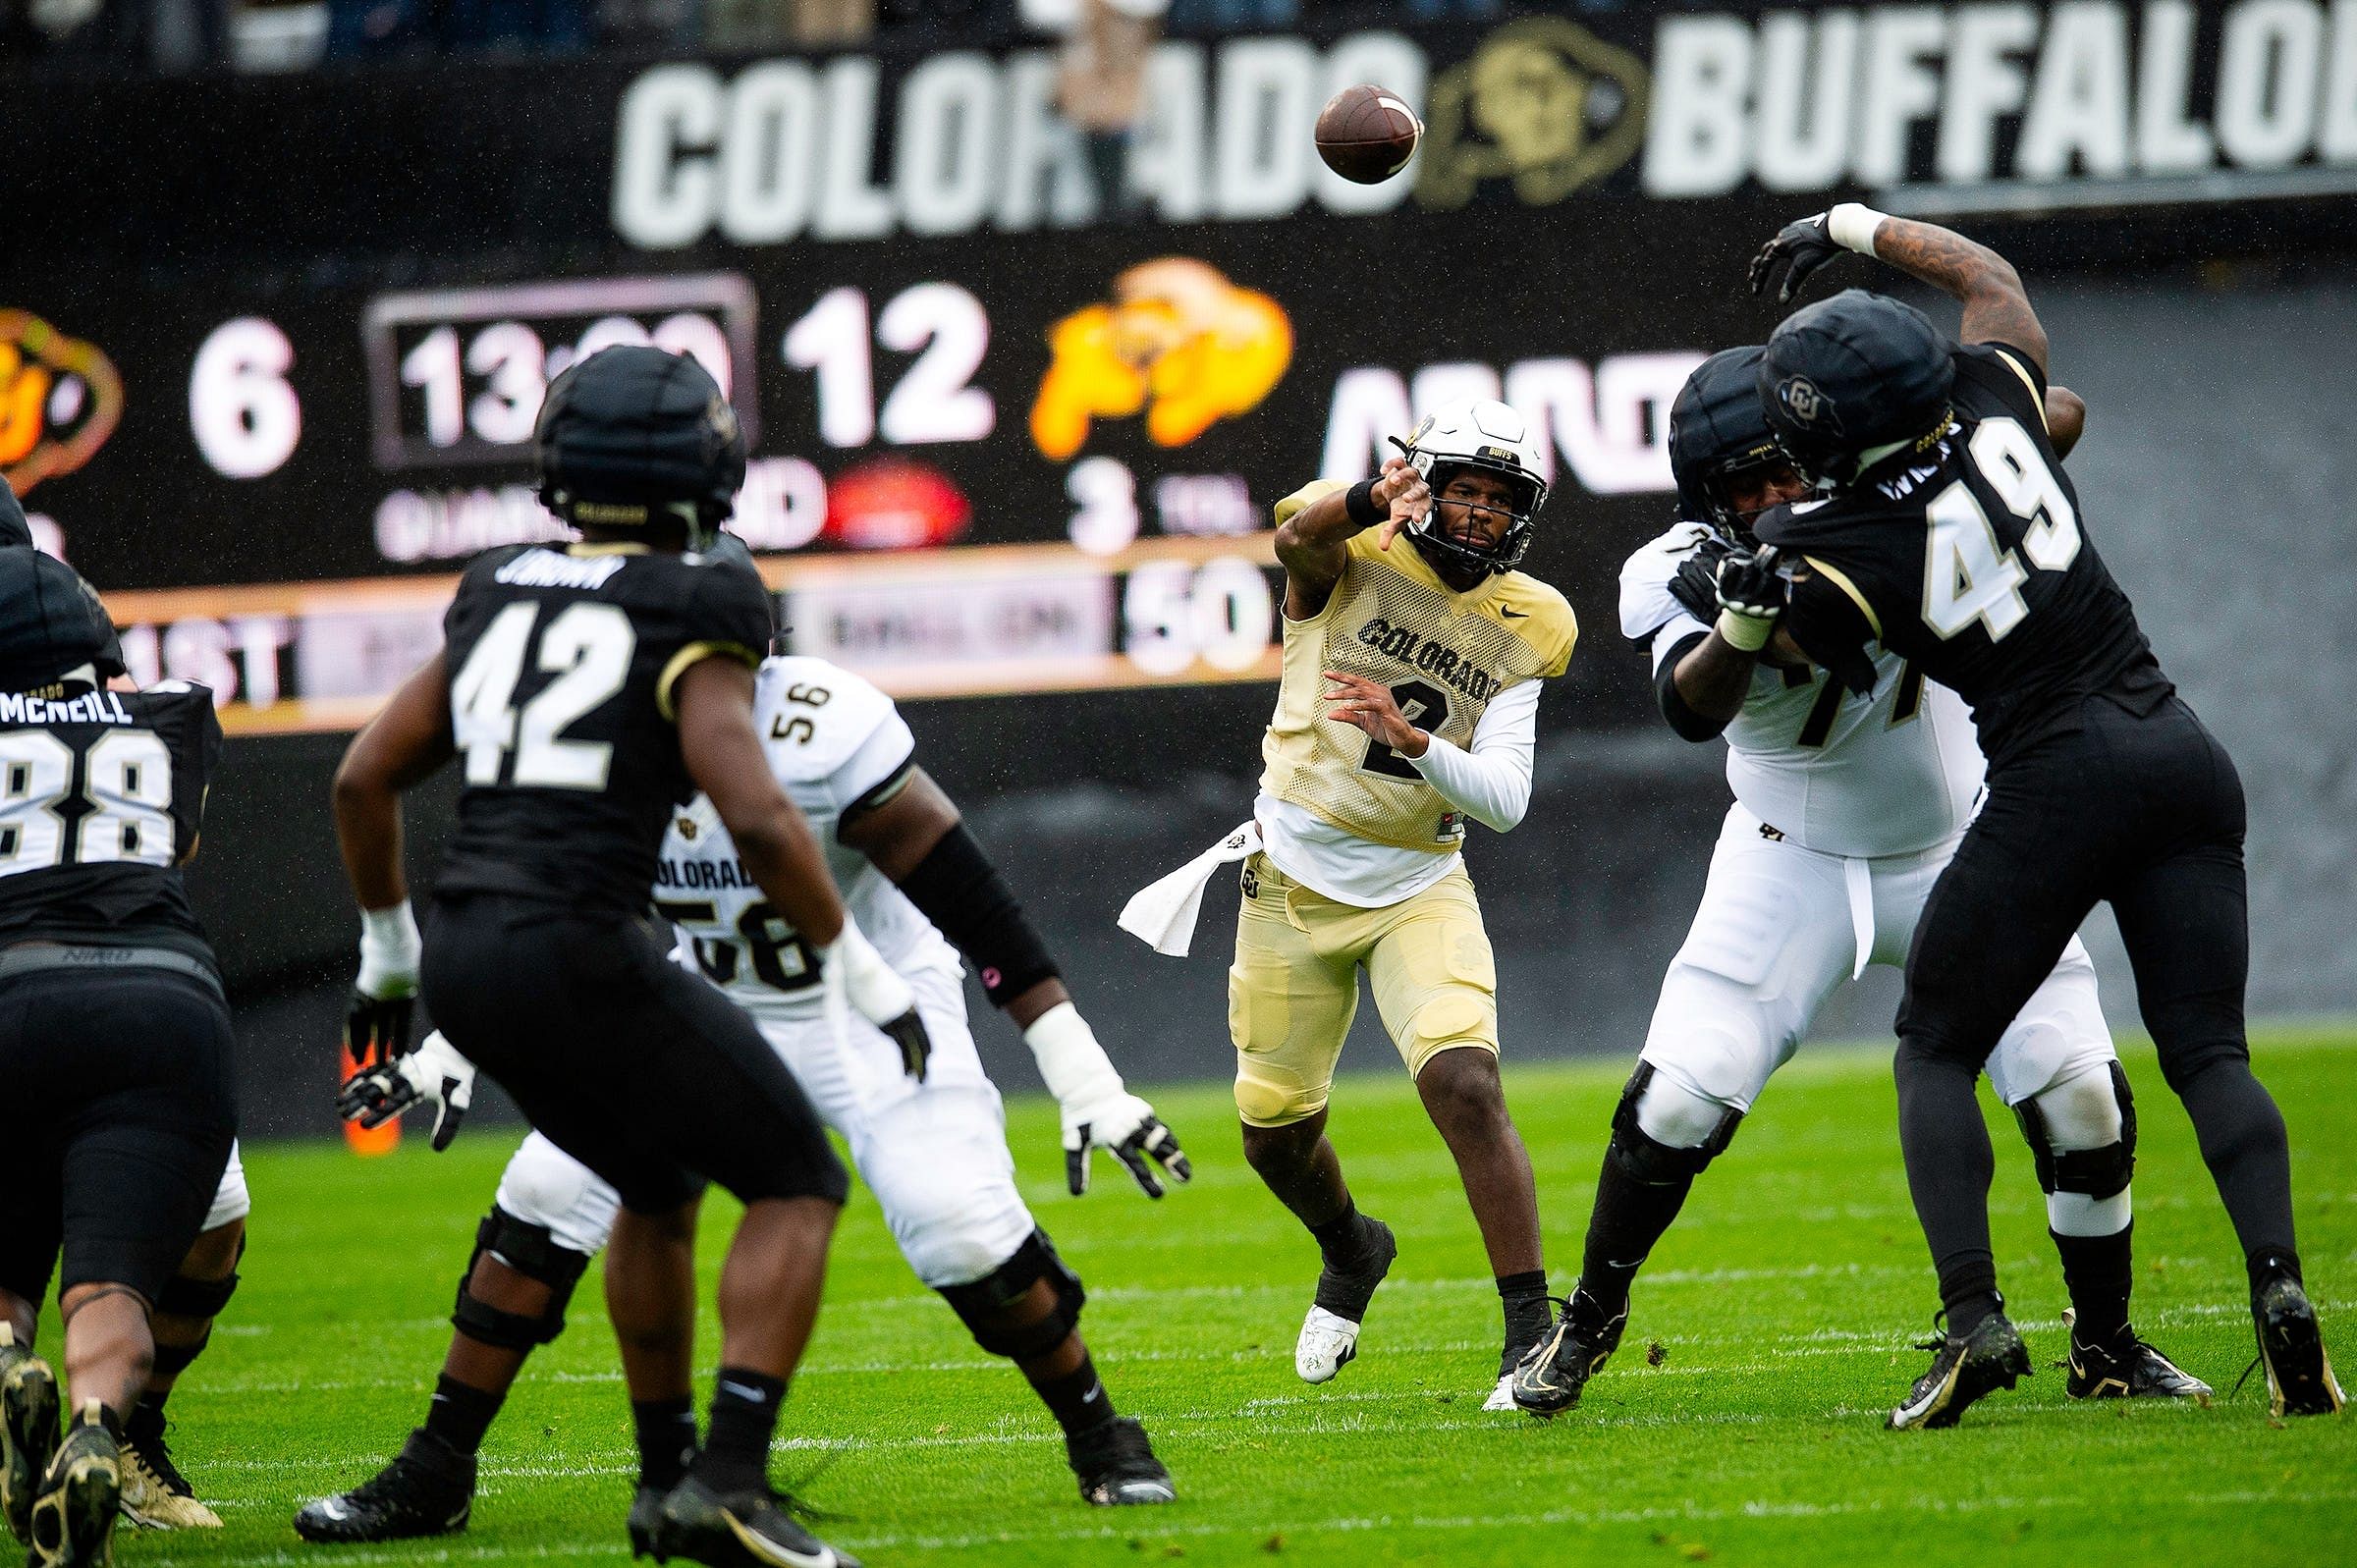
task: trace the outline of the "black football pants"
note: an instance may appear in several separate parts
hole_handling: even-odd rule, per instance
[[[2243,1010],[2248,962],[2244,795],[2231,758],[2186,705],[2173,697],[2143,718],[2101,696],[2085,699],[2080,729],[2036,742],[1992,771],[1986,803],[1928,899],[1908,955],[1896,1067],[1901,1136],[1912,1194],[1950,1306],[1995,1287],[1986,1207],[1994,1158],[1974,1090],[1977,1076],[2003,1031],[2057,960],[2065,944],[2097,902],[2110,902],[2136,977],[2140,1009],[2167,1083],[2182,1099],[2247,1257],[2293,1250],[2287,1142],[2279,1111],[2250,1071]]]

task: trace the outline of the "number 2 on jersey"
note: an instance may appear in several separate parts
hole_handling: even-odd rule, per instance
[[[1931,501],[1922,614],[1925,623],[1946,640],[1979,621],[1992,642],[2001,640],[2025,619],[2029,609],[2019,589],[2029,576],[2015,553],[2001,544],[1984,508],[1960,478]],[[2022,550],[2037,569],[2063,571],[2075,560],[2082,543],[2075,512],[2064,490],[2026,430],[2010,416],[1984,419],[1975,430],[1968,449],[1972,462],[2015,516],[2030,525],[2020,539]]]
[[[493,620],[451,683],[454,740],[464,755],[468,785],[497,785],[511,750],[515,760],[506,782],[514,786],[602,790],[607,783],[613,747],[607,742],[564,738],[566,728],[618,694],[626,683],[635,646],[635,632],[621,607],[598,602],[576,602],[563,609],[533,636],[542,606],[531,601],[508,604]],[[528,655],[536,640],[536,669],[557,676],[519,711],[512,702]]]
[[[1425,682],[1409,681],[1391,688],[1391,693],[1404,722],[1434,732],[1447,722],[1448,698],[1446,693]],[[1390,745],[1371,737],[1361,764],[1362,770],[1403,780],[1420,781],[1424,777]]]

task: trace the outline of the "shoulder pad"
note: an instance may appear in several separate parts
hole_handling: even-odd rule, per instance
[[[827,778],[855,753],[897,711],[891,699],[863,676],[824,660],[803,655],[766,659],[757,676],[754,722],[781,781],[807,781]]]
[[[1699,523],[1681,521],[1633,552],[1620,568],[1618,611],[1621,633],[1632,641],[1644,642],[1672,621],[1687,615],[1670,588],[1682,563],[1713,536],[1712,530]]]
[[[1277,502],[1274,511],[1274,521],[1281,526],[1307,506],[1325,496],[1346,488],[1339,482],[1325,479],[1313,480]]]

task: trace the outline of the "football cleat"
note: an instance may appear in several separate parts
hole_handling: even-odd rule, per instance
[[[642,1482],[636,1487],[626,1524],[633,1559],[656,1553],[662,1507],[666,1493],[658,1487]]]
[[[1587,1381],[1602,1369],[1618,1345],[1625,1325],[1626,1311],[1605,1321],[1600,1307],[1585,1291],[1575,1291],[1549,1332],[1516,1366],[1507,1382],[1512,1405],[1544,1420],[1577,1406]]]
[[[1886,1425],[1891,1431],[1955,1427],[1965,1409],[1995,1388],[2013,1388],[2020,1378],[2033,1375],[2028,1351],[2013,1326],[2001,1310],[1984,1319],[1967,1336],[1945,1333],[1916,1347],[1936,1351],[1932,1365],[1913,1384],[1907,1399],[1890,1413]],[[1944,1311],[1934,1318],[1938,1327],[1946,1316]]]
[[[802,1526],[790,1512],[791,1500],[763,1486],[721,1494],[692,1475],[664,1495],[655,1516],[653,1538],[647,1548],[659,1564],[677,1556],[721,1568],[860,1568],[856,1559],[828,1545]]]
[[[2284,1274],[2272,1280],[2254,1296],[2252,1308],[2259,1348],[2259,1364],[2265,1368],[2273,1416],[2330,1414],[2343,1409],[2345,1400],[2325,1351],[2315,1310],[2298,1281]]]
[[[120,1509],[121,1478],[118,1441],[105,1425],[98,1400],[92,1397],[59,1443],[30,1511],[30,1552],[27,1568],[112,1568],[111,1537]]]
[[[1172,1478],[1154,1454],[1143,1427],[1133,1418],[1117,1417],[1086,1432],[1067,1434],[1068,1457],[1083,1499],[1096,1507],[1170,1503],[1177,1498]]]
[[[137,1528],[150,1530],[220,1529],[223,1522],[213,1510],[195,1497],[193,1489],[177,1468],[166,1439],[160,1416],[143,1417],[137,1410],[127,1426],[122,1443],[122,1509],[125,1519]]]
[[[1397,1257],[1397,1242],[1388,1224],[1361,1217],[1359,1255],[1340,1268],[1330,1259],[1323,1263],[1314,1300],[1296,1339],[1295,1366],[1298,1377],[1312,1384],[1331,1380],[1354,1356],[1363,1319],[1374,1294]]]
[[[2130,1331],[2110,1345],[2084,1344],[2075,1333],[2075,1311],[2064,1309],[2063,1324],[2071,1331],[2067,1366],[2066,1393],[2073,1399],[2100,1399],[2145,1397],[2208,1400],[2215,1392],[2208,1384],[2178,1368],[2159,1350]]]
[[[1500,1412],[1512,1411],[1517,1408],[1512,1397],[1512,1378],[1510,1373],[1501,1377],[1484,1401],[1481,1408],[1485,1412]]]
[[[31,1507],[59,1436],[59,1392],[53,1371],[26,1345],[18,1344],[11,1324],[0,1323],[0,1514],[19,1542],[31,1543]]]
[[[1354,1359],[1361,1324],[1341,1318],[1315,1305],[1309,1310],[1297,1337],[1295,1351],[1296,1374],[1305,1381],[1315,1384],[1327,1381],[1336,1377],[1341,1369]]]
[[[465,1530],[468,1522],[475,1480],[475,1461],[420,1429],[412,1432],[402,1450],[380,1473],[349,1491],[308,1503],[294,1518],[297,1535],[313,1542],[344,1543],[390,1541],[443,1535]]]
[[[1548,1322],[1541,1331],[1525,1339],[1516,1339],[1509,1334],[1503,1349],[1497,1381],[1486,1397],[1481,1408],[1486,1412],[1509,1412],[1516,1409],[1511,1393],[1512,1373],[1538,1343],[1543,1342],[1553,1331],[1552,1311]]]

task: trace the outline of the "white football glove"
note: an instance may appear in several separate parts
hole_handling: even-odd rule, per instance
[[[366,1128],[375,1128],[415,1105],[428,1104],[435,1108],[431,1146],[437,1153],[449,1147],[470,1103],[476,1068],[436,1029],[411,1051],[359,1072],[347,1082],[337,1100],[338,1114]]]
[[[821,960],[821,978],[826,1006],[840,1027],[846,1009],[854,1011],[898,1043],[905,1074],[921,1083],[925,1078],[931,1046],[910,986],[871,945],[847,909],[842,929],[835,943],[815,948]]]
[[[421,957],[421,940],[409,901],[388,908],[360,911],[363,924],[359,946],[359,969],[348,1006],[344,1044],[349,1058],[356,1069],[379,1065],[408,1051]]]
[[[1069,1189],[1075,1197],[1088,1191],[1093,1149],[1108,1149],[1128,1170],[1148,1197],[1159,1200],[1166,1191],[1146,1157],[1161,1164],[1172,1181],[1182,1184],[1191,1179],[1191,1165],[1171,1130],[1161,1122],[1150,1104],[1128,1091],[1086,1021],[1069,1000],[1041,1015],[1023,1033],[1037,1058],[1044,1081],[1059,1102]]]

